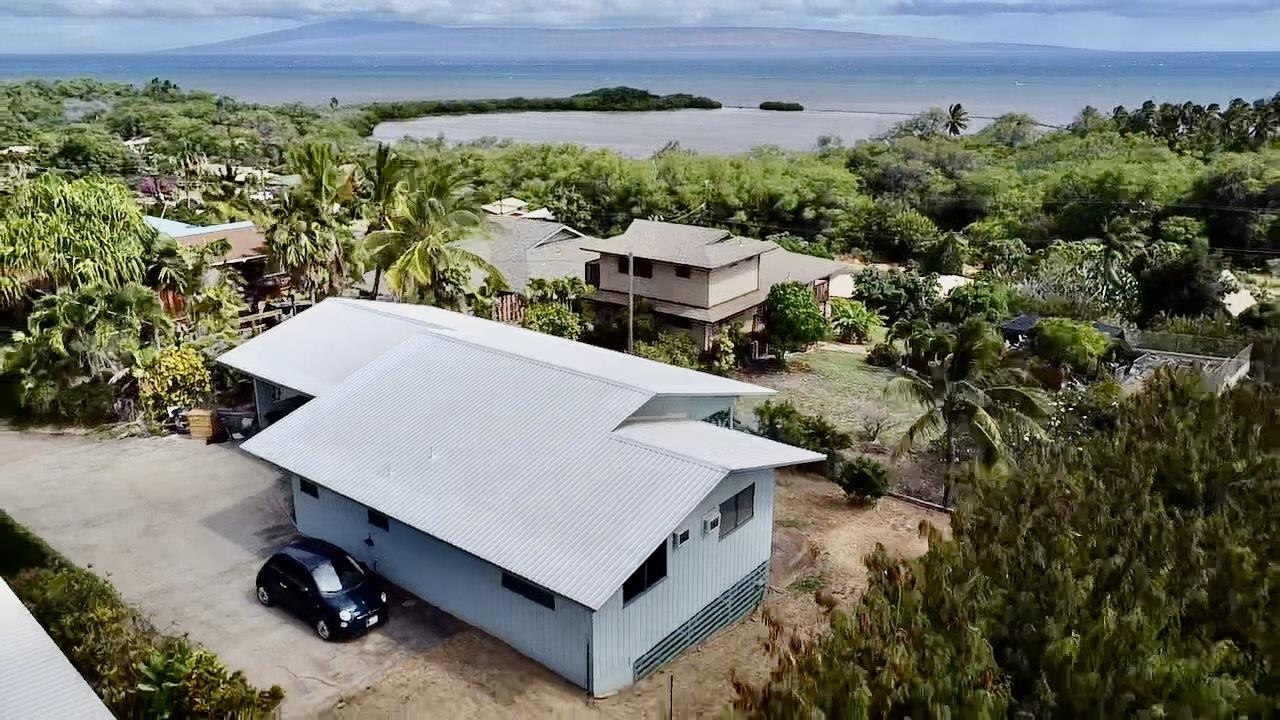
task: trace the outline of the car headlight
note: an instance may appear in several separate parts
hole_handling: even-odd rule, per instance
[[[340,620],[346,622],[352,620],[354,616],[350,610],[344,609],[339,611],[338,616]]]
[[[381,601],[385,603],[387,600],[387,596],[385,592],[381,592],[380,597]]]

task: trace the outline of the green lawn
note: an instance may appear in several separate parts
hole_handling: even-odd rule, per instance
[[[869,418],[884,417],[887,425],[878,442],[888,445],[895,444],[905,429],[922,411],[917,406],[899,399],[888,400],[883,396],[884,388],[894,376],[892,371],[867,365],[863,359],[865,348],[851,348],[851,352],[823,347],[807,352],[788,356],[790,370],[744,375],[742,380],[778,390],[778,400],[789,400],[805,413],[822,415],[841,428],[858,436]],[[748,422],[753,418],[752,409],[763,400],[745,399],[738,404],[739,417]]]

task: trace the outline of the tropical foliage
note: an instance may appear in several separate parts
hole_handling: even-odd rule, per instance
[[[1002,341],[988,325],[978,320],[971,320],[960,327],[949,343],[948,351],[940,360],[929,363],[926,371],[908,368],[886,388],[886,394],[895,394],[914,401],[924,409],[923,414],[907,428],[894,454],[900,456],[919,443],[940,438],[948,468],[943,503],[950,503],[954,470],[962,458],[962,443],[970,443],[977,464],[988,467],[1008,458],[1007,434],[1022,435],[1043,433],[1038,423],[1048,414],[1041,394],[1030,387],[1018,371],[1001,366]]]
[[[170,406],[188,409],[196,407],[212,393],[212,378],[203,356],[191,347],[169,347],[160,351],[154,359],[140,370],[134,371],[137,376],[139,389],[139,398],[145,409],[155,415],[162,415]]]
[[[566,304],[558,302],[540,302],[530,305],[526,309],[521,323],[523,327],[547,334],[574,340],[578,339],[584,330],[581,316],[576,313]]]
[[[1280,493],[1280,394],[1274,386],[1245,385],[1219,396],[1199,391],[1194,382],[1166,376],[1121,406],[1113,427],[1094,431],[1080,448],[1061,443],[1005,472],[978,473],[951,517],[952,540],[927,527],[930,551],[920,559],[900,562],[879,547],[867,557],[870,587],[860,600],[832,613],[828,632],[803,637],[773,622],[767,648],[777,662],[768,680],[737,682],[736,710],[744,717],[987,717],[1172,716],[1222,718],[1268,715],[1277,704],[1276,638],[1280,633],[1273,583],[1280,550],[1273,525]]]
[[[679,332],[671,332],[663,331],[658,333],[656,339],[651,342],[640,340],[635,342],[634,353],[638,356],[664,363],[691,369],[698,369],[700,365],[700,353],[693,339],[687,334]]]
[[[867,343],[872,337],[873,332],[884,327],[884,319],[857,300],[838,298],[832,301],[831,326],[835,334],[842,342]]]
[[[825,337],[829,329],[827,321],[815,299],[813,289],[803,282],[779,283],[770,289],[764,304],[765,327],[769,342],[775,349],[779,362],[785,365],[785,354]]]

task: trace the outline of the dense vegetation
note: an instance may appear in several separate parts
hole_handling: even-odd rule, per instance
[[[770,678],[760,684],[740,683],[737,708],[746,717],[1078,717],[1082,716],[1265,717],[1274,713],[1280,700],[1280,606],[1273,590],[1280,571],[1280,540],[1274,521],[1280,490],[1280,394],[1275,387],[1247,384],[1220,396],[1198,390],[1194,382],[1165,375],[1148,390],[1125,402],[1106,429],[1086,432],[1082,446],[1058,442],[1024,457],[1019,469],[976,477],[952,519],[952,541],[929,529],[931,550],[917,561],[894,561],[879,547],[868,558],[871,589],[851,607],[832,613],[830,632],[813,638],[796,637],[775,623],[770,646],[778,662]]]
[[[707,97],[679,94],[661,96],[627,86],[598,89],[564,98],[527,98],[519,97],[500,99],[375,102],[360,106],[358,117],[350,121],[359,133],[368,134],[380,122],[438,115],[481,114],[500,112],[528,112],[591,111],[614,112],[658,111],[684,109],[719,109],[722,104]]]
[[[759,110],[772,111],[796,112],[804,110],[804,106],[798,102],[775,101],[764,101],[759,106]]]
[[[125,603],[108,582],[67,561],[0,510],[0,574],[117,718],[221,718],[226,717],[269,718],[284,696],[278,685],[264,691],[252,687],[241,672],[229,672],[214,655],[184,638],[162,635],[135,609]]]

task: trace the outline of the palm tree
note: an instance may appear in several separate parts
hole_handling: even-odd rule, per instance
[[[302,178],[301,183],[283,198],[266,233],[268,251],[291,277],[295,285],[315,296],[322,288],[326,295],[337,295],[355,271],[358,258],[353,236],[343,212],[354,197],[352,174],[338,164],[333,146],[326,143],[308,143],[291,152],[290,165]]]
[[[486,232],[487,226],[469,186],[451,167],[442,164],[422,165],[408,177],[406,199],[399,212],[389,217],[388,228],[368,234],[366,250],[380,262],[394,257],[387,267],[387,274],[392,286],[401,297],[412,298],[429,304],[461,308],[467,296],[477,292],[472,273],[480,272],[485,275],[484,285],[491,289],[505,287],[505,281],[498,270],[484,258],[455,244],[460,240]]]
[[[372,295],[374,299],[378,297],[382,276],[403,253],[403,248],[396,248],[394,243],[387,243],[381,239],[370,242],[367,237],[391,229],[393,217],[400,212],[405,195],[406,181],[416,164],[410,159],[396,154],[389,145],[380,143],[370,163],[363,171],[368,185],[368,197],[364,206],[364,214],[368,224],[367,228],[366,247],[370,261],[374,267],[375,273],[372,285]]]
[[[969,120],[969,114],[958,102],[949,107],[945,123],[945,127],[948,134],[954,137],[961,135],[968,126]]]
[[[886,388],[886,395],[904,397],[918,403],[925,411],[907,430],[893,454],[896,459],[921,442],[943,436],[948,467],[944,487],[943,505],[950,505],[952,490],[952,471],[960,460],[959,442],[963,438],[969,438],[976,447],[980,465],[992,466],[1006,455],[1008,446],[1003,429],[1024,433],[1041,434],[1038,422],[1047,415],[1041,393],[1024,384],[1025,377],[1020,372],[998,366],[1003,346],[999,337],[990,326],[980,320],[970,320],[959,329],[954,339],[953,350],[940,361],[929,364],[927,373],[908,368]]]

